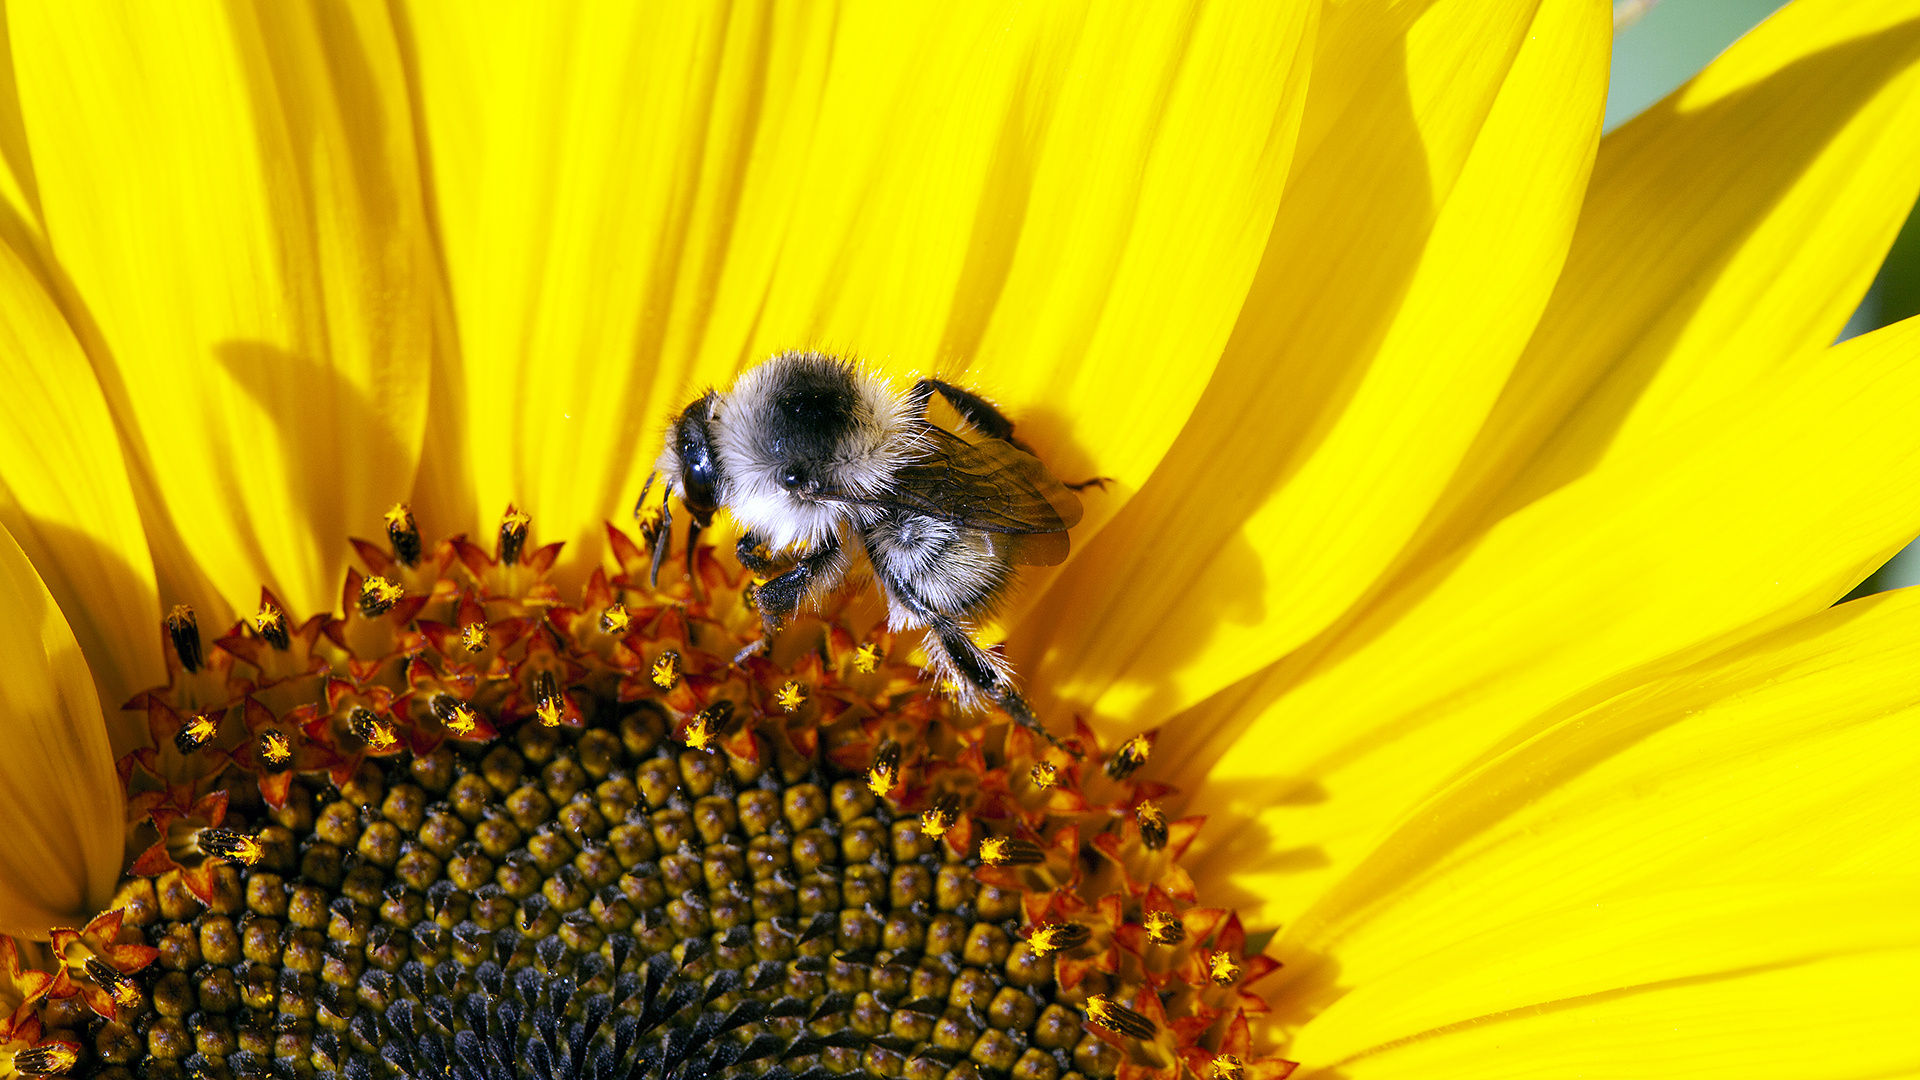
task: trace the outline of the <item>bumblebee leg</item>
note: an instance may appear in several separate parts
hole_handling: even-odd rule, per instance
[[[954,672],[971,683],[994,702],[1016,722],[1044,737],[1056,747],[1067,749],[1057,737],[1043,726],[1013,683],[1003,663],[998,663],[954,620],[942,617],[930,619],[929,627],[950,662]]]
[[[736,554],[739,562],[748,570],[758,574],[763,574],[772,569],[776,564],[766,549],[765,542],[752,532],[747,532],[740,537],[736,545]]]
[[[1032,453],[1031,448],[1013,436],[1014,424],[991,403],[971,392],[940,380],[928,378],[919,380],[910,392],[909,399],[918,411],[923,411],[932,393],[937,392],[971,425],[986,436],[1004,441],[1027,453]]]
[[[800,604],[816,584],[829,578],[837,578],[843,551],[837,538],[830,539],[804,554],[792,568],[760,585],[755,592],[755,603],[761,610],[767,637],[771,637],[779,625],[797,614]]]

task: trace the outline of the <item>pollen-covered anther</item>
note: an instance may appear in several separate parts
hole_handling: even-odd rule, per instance
[[[631,628],[632,618],[626,607],[618,603],[612,603],[602,613],[599,620],[599,627],[602,633],[613,635],[623,635]]]
[[[1244,1073],[1244,1066],[1239,1058],[1230,1054],[1223,1054],[1214,1058],[1210,1064],[1210,1080],[1242,1080]]]
[[[1017,838],[990,837],[980,842],[979,859],[991,866],[1032,865],[1044,862],[1045,852],[1038,844],[1028,840]]]
[[[679,653],[672,651],[665,651],[651,665],[650,677],[654,684],[662,690],[670,690],[678,683],[682,673],[682,660]]]
[[[183,668],[189,673],[197,672],[205,661],[195,613],[190,605],[180,604],[173,607],[165,618],[166,629]]]
[[[867,787],[877,796],[885,797],[899,786],[901,779],[900,769],[901,749],[898,743],[888,742],[877,751],[875,760],[866,773]]]
[[[681,740],[690,749],[709,754],[715,753],[720,728],[732,715],[733,707],[731,701],[721,700],[699,711],[688,721]]]
[[[292,747],[286,734],[276,729],[268,729],[260,733],[257,744],[257,751],[260,758],[269,765],[276,766],[284,765],[292,758]]]
[[[1089,1020],[1100,1026],[1138,1040],[1153,1039],[1157,1030],[1151,1020],[1142,1014],[1100,993],[1089,997],[1084,1005]]]
[[[1058,782],[1058,770],[1051,762],[1042,761],[1033,765],[1029,772],[1029,778],[1035,787],[1043,790],[1055,787]]]
[[[349,715],[349,728],[353,734],[367,744],[368,748],[377,753],[393,749],[398,743],[397,735],[390,724],[365,707],[355,707]]]
[[[504,566],[518,563],[529,532],[531,517],[510,503],[503,515],[499,529],[499,559]]]
[[[957,823],[959,812],[959,799],[950,793],[942,795],[935,800],[934,805],[922,812],[919,819],[921,832],[928,838],[937,840],[941,838]]]
[[[431,707],[435,716],[446,729],[457,737],[466,737],[478,729],[478,717],[472,707],[448,694],[443,693],[433,697]]]
[[[98,957],[88,957],[84,965],[87,975],[111,996],[116,1005],[128,1009],[133,1009],[141,1003],[141,992],[137,981]]]
[[[1159,850],[1164,847],[1168,840],[1168,831],[1164,812],[1152,801],[1144,801],[1135,808],[1135,820],[1140,830],[1142,843],[1150,850]]]
[[[1109,777],[1115,780],[1126,780],[1148,761],[1152,745],[1145,735],[1135,735],[1120,745],[1108,758],[1103,769]]]
[[[470,623],[463,626],[460,633],[460,644],[470,654],[477,654],[486,650],[490,644],[490,635],[485,623]]]
[[[789,680],[783,684],[775,694],[774,701],[785,713],[792,714],[804,704],[808,696],[807,688],[796,680]]]
[[[13,1053],[12,1068],[20,1073],[33,1074],[66,1074],[78,1061],[78,1046],[61,1040],[38,1045]]]
[[[1070,950],[1087,942],[1091,937],[1091,930],[1082,923],[1046,923],[1031,932],[1028,937],[1028,946],[1035,956],[1044,958],[1054,952]]]
[[[422,552],[421,536],[409,505],[399,502],[386,512],[383,516],[395,559],[400,565],[410,568],[417,564]]]
[[[289,648],[291,640],[284,612],[270,602],[263,602],[261,608],[250,620],[252,625],[259,637],[266,641],[276,650],[283,651]]]
[[[1231,985],[1238,980],[1241,974],[1241,968],[1227,952],[1213,952],[1208,959],[1209,978],[1217,985],[1225,986]]]
[[[213,712],[191,715],[186,719],[181,728],[174,736],[175,745],[183,755],[191,753],[207,743],[214,737],[218,729],[218,720]]]
[[[375,618],[392,609],[405,596],[404,589],[399,584],[382,576],[368,576],[363,582],[358,601],[360,612],[367,618]]]
[[[541,725],[550,728],[559,726],[562,722],[565,704],[557,679],[551,671],[540,671],[535,673],[532,679],[535,717]]]
[[[862,674],[870,674],[877,670],[880,657],[878,647],[870,642],[861,644],[854,654],[852,662],[855,670]]]
[[[266,852],[265,847],[257,837],[221,828],[206,828],[199,832],[197,842],[201,850],[215,857],[252,866],[257,864],[265,858]]]
[[[1185,938],[1185,928],[1181,920],[1168,911],[1151,911],[1146,914],[1144,921],[1144,928],[1149,941],[1156,945],[1171,946],[1179,944]]]

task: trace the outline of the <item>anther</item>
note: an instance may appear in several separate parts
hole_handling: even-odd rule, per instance
[[[461,645],[471,654],[477,654],[484,651],[490,645],[490,637],[486,624],[482,623],[469,623],[462,627],[460,637]]]
[[[1029,773],[1029,778],[1036,788],[1044,790],[1054,787],[1058,782],[1057,768],[1049,762],[1042,761],[1033,765]]]
[[[400,565],[411,568],[418,563],[422,550],[421,536],[410,508],[407,504],[398,503],[383,515],[395,559]]]
[[[990,866],[1031,865],[1044,861],[1045,855],[1044,850],[1032,841],[1016,838],[989,837],[980,843],[979,858]]]
[[[252,617],[251,622],[258,635],[276,650],[283,651],[290,647],[290,636],[284,612],[270,602],[263,601],[258,613]]]
[[[91,956],[86,959],[84,967],[88,976],[109,993],[117,1005],[131,1009],[140,1004],[141,996],[137,981],[116,969],[97,956]]]
[[[219,828],[206,828],[199,831],[197,842],[201,850],[215,857],[252,866],[258,864],[266,855],[264,846],[257,837]]]
[[[404,595],[404,589],[398,584],[384,577],[376,575],[364,579],[358,601],[359,609],[366,618],[375,618],[392,609]]]
[[[261,759],[271,765],[278,766],[286,764],[292,756],[292,749],[287,735],[276,729],[269,728],[261,732],[258,738],[258,754]]]
[[[1125,780],[1145,764],[1149,757],[1151,749],[1151,743],[1145,735],[1136,735],[1123,743],[1110,755],[1105,764],[1104,770],[1109,777],[1115,780]]]
[[[181,753],[190,754],[211,740],[217,732],[218,722],[213,712],[190,715],[173,737],[175,744]]]
[[[456,737],[465,737],[472,734],[478,727],[478,717],[470,705],[442,692],[431,700],[431,708],[436,718]]]
[[[1104,995],[1096,994],[1089,997],[1084,1004],[1089,1020],[1103,1027],[1135,1039],[1146,1040],[1154,1037],[1156,1029],[1152,1022],[1142,1014]]]
[[[1144,801],[1135,808],[1135,819],[1141,833],[1142,842],[1148,849],[1157,851],[1164,847],[1168,840],[1168,832],[1164,812],[1152,801]]]
[[[502,565],[518,564],[529,530],[530,516],[510,503],[503,516],[499,529],[499,559]]]
[[[732,717],[733,706],[730,701],[721,700],[697,712],[687,724],[682,740],[689,748],[710,754],[714,752],[720,726]]]
[[[1216,984],[1224,986],[1231,985],[1239,979],[1242,971],[1227,952],[1213,952],[1208,959],[1209,978]]]
[[[78,1059],[78,1047],[74,1044],[63,1042],[49,1042],[16,1052],[13,1056],[13,1068],[19,1072],[30,1074],[65,1074],[76,1064]]]
[[[1243,1064],[1239,1058],[1230,1054],[1222,1054],[1212,1060],[1210,1067],[1211,1080],[1242,1080],[1244,1069]]]
[[[623,604],[615,603],[608,606],[603,612],[599,621],[599,627],[602,633],[613,635],[625,634],[631,627],[632,623],[631,615]]]
[[[933,806],[923,812],[920,817],[921,832],[928,838],[937,840],[944,836],[958,820],[959,798],[951,793],[941,795],[935,800]]]
[[[792,714],[804,704],[808,695],[806,687],[797,681],[789,680],[780,687],[774,698],[775,703],[786,713]]]
[[[1170,946],[1179,944],[1185,938],[1184,923],[1170,912],[1164,911],[1150,911],[1145,915],[1144,926],[1149,941],[1157,945]]]
[[[655,660],[651,667],[651,678],[655,685],[664,690],[670,690],[678,683],[682,672],[682,662],[680,654],[674,651],[665,651]]]
[[[538,671],[533,678],[533,694],[535,702],[535,714],[540,724],[547,727],[558,727],[563,719],[564,703],[556,678],[551,671]]]
[[[869,642],[861,645],[856,651],[853,658],[853,665],[856,671],[862,674],[871,674],[877,669],[879,658],[879,650],[875,644]]]
[[[1028,946],[1035,956],[1044,957],[1056,951],[1071,950],[1091,939],[1091,930],[1083,924],[1069,922],[1044,924],[1031,932],[1028,938]]]
[[[173,607],[164,619],[171,641],[183,667],[189,673],[197,672],[204,662],[196,615],[190,605],[180,604]]]
[[[370,750],[379,753],[392,749],[397,743],[397,737],[391,725],[377,716],[373,711],[364,707],[355,707],[349,715],[349,728],[353,734],[365,742]]]
[[[866,781],[868,788],[877,796],[884,797],[898,787],[900,780],[901,747],[896,743],[889,741],[878,750],[874,762],[867,772]]]

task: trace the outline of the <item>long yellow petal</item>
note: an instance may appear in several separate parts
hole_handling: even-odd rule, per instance
[[[105,702],[116,705],[166,677],[159,645],[160,610],[152,561],[114,426],[92,371],[69,326],[28,267],[12,249],[0,245],[0,384],[8,388],[0,397],[0,521],[25,550],[72,627]]]
[[[1405,566],[1413,573],[1471,540],[1500,516],[1588,471],[1596,459],[1772,375],[1808,350],[1831,342],[1857,305],[1920,187],[1920,4],[1815,0],[1793,4],[1728,50],[1695,81],[1604,140],[1567,266],[1540,326],[1506,391]]]
[[[1913,1004],[1920,992],[1920,886],[1913,882],[1781,880],[1662,892],[1559,909],[1440,945],[1430,942],[1308,1023],[1289,1053],[1303,1062],[1302,1077],[1543,1077],[1568,1076],[1727,1078],[1882,1077],[1920,1070],[1920,1051],[1910,1037]]]
[[[55,925],[79,925],[109,901],[122,864],[123,802],[92,677],[68,623],[18,544],[0,528],[0,655],[6,656],[7,676],[0,680],[0,725],[8,748],[0,757],[0,910],[0,933],[44,940]]]
[[[1225,752],[1194,805],[1221,818],[1216,859],[1271,835],[1291,852],[1260,885],[1265,918],[1291,918],[1372,849],[1392,823],[1490,746],[1527,736],[1541,716],[1561,715],[1655,673],[1694,661],[1703,650],[1742,640],[1824,609],[1913,534],[1920,497],[1920,435],[1911,418],[1920,323],[1903,323],[1810,356],[1785,375],[1611,459],[1587,477],[1501,523],[1465,558],[1425,583],[1417,605],[1387,608],[1223,699],[1219,715],[1190,717],[1170,735],[1214,741],[1169,753],[1203,763]]]
[[[214,609],[250,606],[265,582],[301,611],[332,606],[346,558],[344,535],[377,531],[379,513],[409,490],[424,418],[437,273],[420,192],[408,96],[386,7],[371,2],[294,7],[15,4],[8,11],[22,106],[52,248],[75,291],[64,298],[97,333],[83,335],[144,486],[164,594]]]
[[[1140,484],[1197,398],[1244,295],[1287,168],[1306,65],[1295,61],[1314,4],[1165,4],[1130,13],[1078,5],[846,5],[838,9],[599,5],[566,14],[474,20],[462,4],[416,4],[408,9],[464,356],[457,431],[435,429],[428,469],[446,474],[471,461],[478,527],[511,500],[532,512],[542,535],[597,549],[600,519],[623,516],[656,457],[662,422],[701,388],[778,349],[814,346],[861,355],[903,379],[938,372],[996,396],[1063,474],[1101,471]]]
[[[1054,619],[1022,627],[1013,644],[1045,657],[1036,682],[1124,731],[1153,724],[1271,661],[1325,626],[1375,578],[1423,518],[1486,414],[1533,327],[1564,256],[1599,132],[1609,30],[1603,9],[1585,0],[1539,3],[1435,3],[1382,48],[1375,23],[1392,13],[1351,12],[1328,32],[1373,62],[1355,66],[1328,45],[1332,102],[1309,101],[1308,130],[1325,130],[1290,182],[1252,294],[1204,399],[1152,481],[1043,600]]]

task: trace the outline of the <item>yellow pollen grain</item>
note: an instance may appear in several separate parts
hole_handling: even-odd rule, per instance
[[[460,638],[462,646],[471,654],[476,654],[485,650],[490,645],[490,637],[486,625],[481,623],[470,623],[462,628]]]
[[[363,583],[360,601],[363,612],[371,617],[384,613],[405,596],[404,589],[397,583],[384,577],[376,575],[367,578]]]
[[[197,618],[191,605],[179,604],[171,608],[165,619],[168,629],[174,631],[186,629],[197,625]]]
[[[510,529],[516,531],[524,530],[530,523],[531,519],[529,514],[510,503],[501,520],[501,526],[503,530]]]
[[[1239,979],[1241,970],[1228,953],[1216,952],[1209,957],[1209,976],[1213,982],[1219,985],[1230,985]]]
[[[1057,768],[1049,762],[1042,761],[1033,765],[1029,773],[1030,780],[1039,789],[1049,789],[1054,787],[1058,781]]]
[[[554,698],[547,698],[538,703],[535,710],[537,719],[545,727],[556,727],[560,725],[562,718],[562,710],[558,700]]]
[[[181,732],[181,740],[195,747],[202,745],[213,737],[217,731],[217,722],[211,714],[198,714],[187,718]]]
[[[922,833],[929,838],[938,839],[944,836],[954,823],[953,815],[941,808],[931,808],[921,813],[920,824]]]
[[[860,674],[871,674],[877,669],[879,658],[879,649],[874,643],[864,643],[856,651],[853,657],[853,667]]]
[[[283,764],[289,760],[292,754],[290,743],[286,735],[278,730],[269,729],[261,733],[259,743],[259,755],[270,764],[277,765]]]
[[[397,503],[383,514],[383,521],[391,529],[409,529],[413,527],[413,519],[409,505],[404,503]]]
[[[886,796],[898,787],[900,777],[897,769],[878,764],[869,768],[866,779],[869,789],[877,796]]]
[[[456,736],[470,735],[476,730],[478,723],[477,715],[471,707],[464,703],[458,703],[452,707],[444,723],[448,730]]]
[[[990,865],[998,865],[1006,861],[1008,841],[1004,838],[992,837],[983,840],[980,846],[980,859]]]
[[[1243,1064],[1235,1055],[1223,1054],[1213,1059],[1210,1066],[1211,1080],[1241,1080],[1243,1073]]]
[[[600,628],[603,633],[614,635],[624,634],[630,629],[632,622],[631,615],[623,605],[616,603],[606,608],[600,619]]]
[[[65,1042],[44,1043],[12,1054],[12,1068],[22,1073],[31,1074],[64,1074],[74,1067],[78,1060],[77,1052],[73,1045]]]
[[[677,652],[668,651],[661,654],[654,662],[651,668],[651,678],[655,685],[664,690],[671,690],[678,682],[681,675],[681,657]]]
[[[1156,944],[1165,945],[1177,944],[1184,938],[1184,927],[1180,920],[1168,911],[1152,911],[1145,916],[1144,924],[1149,940]]]
[[[270,604],[263,604],[258,613],[251,619],[256,630],[262,634],[269,634],[284,625],[284,615],[278,608]]]
[[[711,754],[714,750],[714,736],[707,713],[703,711],[695,714],[687,724],[682,741],[691,749]]]
[[[370,726],[365,740],[370,748],[379,753],[390,749],[396,745],[397,741],[396,735],[390,726],[384,722],[375,720]]]
[[[785,712],[791,714],[807,701],[807,688],[797,681],[789,680],[780,687],[774,698],[776,704]]]

